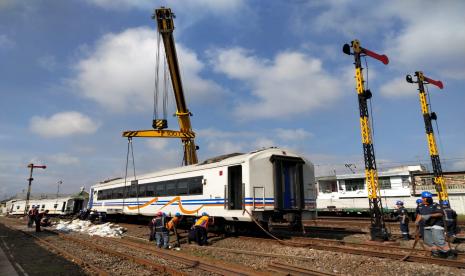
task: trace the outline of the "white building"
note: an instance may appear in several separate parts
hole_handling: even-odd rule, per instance
[[[323,211],[351,211],[360,212],[369,210],[368,192],[366,186],[365,177],[365,173],[355,173],[351,174],[346,174],[317,177],[318,190],[317,205],[318,210]],[[393,209],[397,200],[402,200],[406,208],[414,209],[416,205],[415,201],[420,195],[422,191],[427,190],[434,193],[434,187],[431,183],[431,173],[428,173],[424,167],[419,165],[411,165],[407,166],[401,166],[380,171],[378,171],[380,192],[383,208],[388,209]],[[465,214],[465,172],[455,172],[453,173],[444,173],[447,187],[448,185],[449,199],[452,207],[460,214]],[[461,176],[463,177],[463,183],[455,180]]]

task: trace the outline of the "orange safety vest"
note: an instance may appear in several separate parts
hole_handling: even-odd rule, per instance
[[[207,216],[201,216],[203,217],[199,218],[195,224],[195,226],[200,226],[206,228],[208,228],[209,217]]]
[[[168,230],[173,230],[176,225],[177,227],[177,225],[179,222],[179,217],[173,217],[167,224],[167,226],[166,226]]]

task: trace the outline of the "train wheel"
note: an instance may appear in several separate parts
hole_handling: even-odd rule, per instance
[[[235,224],[231,223],[226,223],[224,226],[224,230],[225,234],[230,235],[234,235],[238,232],[237,231]]]

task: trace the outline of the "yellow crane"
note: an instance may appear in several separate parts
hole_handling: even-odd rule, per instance
[[[448,194],[441,166],[439,155],[435,138],[433,130],[432,121],[437,119],[436,113],[430,111],[430,109],[427,98],[427,94],[425,91],[425,84],[432,84],[436,86],[441,89],[443,89],[443,83],[440,81],[434,80],[423,75],[423,72],[417,71],[415,74],[417,80],[415,82],[410,74],[406,76],[406,81],[409,83],[418,83],[418,87],[421,109],[425,125],[426,134],[430,156],[434,175],[433,180],[434,185],[437,192],[439,200],[442,206],[445,202],[450,208],[450,203],[448,199]]]
[[[133,137],[147,137],[170,138],[180,138],[183,144],[183,165],[190,165],[198,163],[196,150],[199,148],[194,143],[195,134],[192,129],[190,118],[191,114],[187,107],[184,95],[179,67],[173,35],[174,27],[174,23],[173,18],[175,17],[170,8],[163,7],[156,9],[152,19],[156,20],[159,34],[162,38],[164,46],[166,58],[169,70],[176,103],[176,115],[178,119],[179,126],[179,130],[166,130],[167,126],[167,119],[154,119],[152,125],[154,129],[150,130],[123,131],[122,136],[130,139]]]
[[[371,98],[372,94],[369,89],[365,89],[361,63],[361,56],[369,56],[378,60],[387,65],[389,61],[387,55],[380,55],[369,50],[361,47],[359,40],[353,40],[350,45],[346,43],[343,47],[343,52],[348,55],[354,55],[355,74],[356,84],[356,89],[358,97],[360,116],[361,135],[362,139],[365,165],[365,171],[368,194],[371,222],[370,232],[371,236],[371,240],[386,240],[390,237],[385,225],[383,210],[378,182],[378,175],[375,157],[374,147],[372,141],[372,134],[370,126],[369,117],[368,104],[367,100]]]

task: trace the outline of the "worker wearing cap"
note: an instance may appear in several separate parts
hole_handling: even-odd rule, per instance
[[[404,205],[403,201],[398,200],[396,203],[396,207],[397,211],[396,212],[398,216],[398,219],[400,223],[400,229],[404,240],[408,240],[410,239],[409,232],[409,219],[408,212]]]
[[[177,226],[182,218],[182,215],[178,212],[176,212],[174,217],[167,223],[167,227],[168,231],[173,231],[174,234],[176,238],[176,242],[174,246],[174,247],[178,247],[180,246],[178,233],[177,232]]]
[[[445,240],[444,229],[443,217],[444,215],[442,210],[438,204],[433,202],[432,195],[430,192],[424,191],[421,195],[423,203],[419,213],[416,219],[416,225],[423,221],[425,226],[423,239],[425,244],[431,249],[431,254],[433,257],[446,258],[456,258],[455,254],[451,251]]]
[[[446,200],[442,202],[442,208],[444,216],[444,220],[446,231],[446,235],[449,241],[452,242],[455,240],[457,231],[457,214],[454,210],[450,208],[449,202]]]
[[[196,241],[198,245],[203,246],[201,245],[205,245],[208,243],[207,238],[207,234],[209,221],[209,217],[207,213],[203,212],[201,217],[195,222],[194,226]]]

